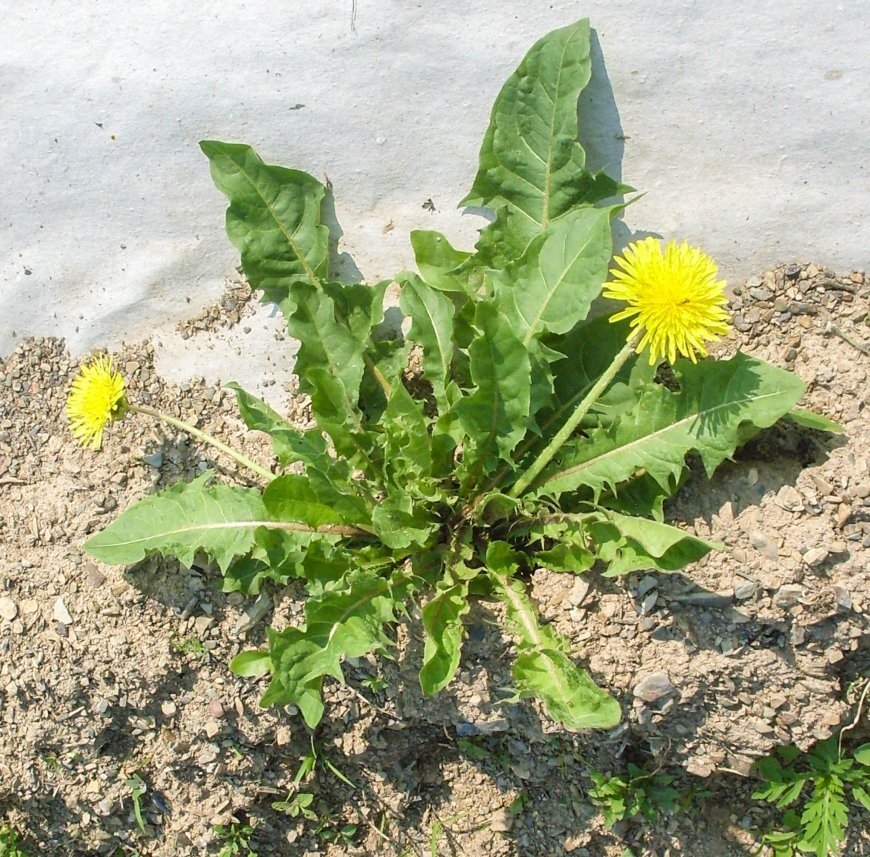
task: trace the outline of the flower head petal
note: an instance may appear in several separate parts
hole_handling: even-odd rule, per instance
[[[665,359],[673,363],[679,354],[696,362],[698,355],[706,356],[706,344],[727,334],[730,326],[730,315],[726,309],[725,282],[717,279],[718,271],[716,263],[700,250],[685,243],[669,242],[663,253],[661,245],[655,238],[649,237],[629,245],[610,272],[612,279],[605,284],[604,297],[626,302],[628,306],[611,317],[612,322],[631,318],[630,327],[643,333],[637,345],[638,354],[648,347],[650,365]]]
[[[100,449],[103,431],[108,424],[125,416],[128,408],[124,381],[112,358],[100,355],[85,363],[72,383],[66,404],[66,411],[73,435],[87,448]]]

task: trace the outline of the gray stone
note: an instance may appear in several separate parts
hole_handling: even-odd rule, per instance
[[[828,549],[824,547],[818,547],[808,550],[803,556],[803,561],[809,566],[814,568],[822,565],[828,559]]]
[[[206,634],[214,623],[214,619],[210,616],[203,615],[196,618],[194,622],[194,625],[197,636],[201,638],[206,635]]]
[[[734,586],[734,595],[737,600],[747,600],[753,597],[757,590],[759,585],[757,581],[742,581]]]
[[[652,575],[646,575],[639,583],[637,589],[637,596],[641,598],[652,589],[656,588],[658,581],[656,577]]]
[[[850,593],[843,587],[835,584],[832,588],[836,605],[838,609],[845,612],[850,610],[852,606],[852,599]]]
[[[781,586],[774,597],[774,603],[779,607],[788,609],[798,604],[803,594],[803,587],[799,585],[788,585]]]
[[[236,634],[244,633],[250,630],[258,624],[267,614],[272,606],[271,600],[267,593],[262,591],[254,603],[238,621],[234,629]]]
[[[662,671],[657,671],[647,675],[634,687],[633,692],[635,697],[645,702],[654,702],[676,691],[666,672]]]
[[[568,597],[569,603],[575,607],[579,606],[585,599],[589,591],[590,585],[585,577],[577,577],[574,582],[572,589]]]
[[[765,557],[775,562],[779,557],[779,552],[777,543],[770,537],[759,531],[752,531],[749,535],[750,545]]]
[[[164,458],[163,453],[158,451],[144,456],[144,462],[153,468],[158,469],[162,466]]]

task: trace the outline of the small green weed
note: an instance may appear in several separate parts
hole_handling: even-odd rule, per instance
[[[21,841],[19,833],[13,828],[5,823],[0,823],[0,857],[29,857],[19,846]]]
[[[357,834],[358,827],[356,824],[348,823],[342,824],[333,813],[328,812],[321,816],[314,833],[323,841],[348,846],[352,845]]]
[[[308,820],[316,820],[319,816],[310,808],[314,798],[314,793],[298,791],[300,784],[310,778],[316,765],[317,757],[313,744],[312,749],[301,760],[291,787],[285,800],[273,802],[271,806],[275,810],[286,814],[293,818],[300,816]]]
[[[190,654],[202,660],[207,660],[209,656],[209,651],[198,637],[192,635],[184,638],[176,634],[169,643],[169,647],[172,652],[179,654]]]
[[[825,857],[838,853],[846,835],[849,813],[847,793],[851,792],[851,802],[870,810],[870,744],[865,744],[855,750],[851,757],[842,754],[835,735],[818,744],[804,755],[794,744],[778,748],[775,755],[758,760],[756,770],[763,780],[762,786],[753,793],[753,798],[763,800],[785,811],[782,818],[782,829],[764,834],[758,854],[765,853],[765,845],[775,857],[792,857],[799,852]],[[790,808],[802,794],[807,783],[811,786],[810,795],[804,802],[800,813]]]
[[[588,794],[593,803],[603,809],[605,826],[610,829],[619,821],[631,819],[641,814],[649,822],[655,821],[660,811],[672,813],[678,808],[679,792],[671,786],[675,777],[655,771],[651,773],[629,762],[627,769],[627,777],[615,776],[608,777],[594,770],[590,771],[590,776],[594,783]]]
[[[259,857],[251,844],[253,830],[252,825],[234,818],[228,825],[215,825],[212,830],[216,839],[223,844],[218,857],[235,857],[235,855],[244,855],[244,857]]]
[[[143,780],[139,774],[135,774],[125,781],[125,785],[130,791],[134,813],[138,826],[143,834],[147,834],[147,829],[142,815],[141,806],[141,798],[147,791],[147,785]]]
[[[370,689],[374,693],[378,693],[386,689],[389,684],[387,680],[379,676],[373,676],[362,680],[362,684]]]

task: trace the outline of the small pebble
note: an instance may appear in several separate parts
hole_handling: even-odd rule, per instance
[[[646,575],[639,583],[637,589],[637,596],[641,598],[652,589],[656,588],[658,583],[657,578],[652,575]]]
[[[772,538],[759,531],[751,531],[749,535],[750,545],[765,557],[773,561],[778,560],[779,556],[778,545]]]
[[[653,702],[670,694],[676,690],[674,686],[671,682],[666,672],[662,671],[657,671],[647,675],[634,687],[633,692],[635,697],[646,702]]]
[[[746,600],[753,597],[758,588],[758,583],[755,581],[744,581],[734,586],[734,595],[737,600]]]
[[[93,588],[97,588],[103,585],[106,580],[105,576],[93,562],[88,562],[84,564],[83,569],[86,573],[86,581],[89,586]]]
[[[798,585],[787,585],[781,586],[774,597],[774,603],[779,607],[788,609],[798,604],[803,594],[803,587]]]
[[[0,618],[10,622],[16,618],[18,614],[18,608],[14,601],[7,596],[0,597]]]
[[[589,591],[590,587],[588,580],[584,577],[577,577],[574,582],[571,592],[568,597],[569,603],[575,607],[579,606],[585,599]]]
[[[809,550],[803,555],[803,561],[810,567],[815,568],[821,566],[828,559],[828,549],[824,547],[817,547]]]
[[[837,608],[842,611],[849,611],[852,606],[852,599],[850,594],[844,587],[837,585],[832,587]]]
[[[57,622],[63,625],[70,625],[74,622],[62,598],[58,597],[55,602],[53,612],[53,619]]]
[[[164,458],[163,453],[158,451],[144,456],[144,462],[153,468],[158,469],[162,466]]]
[[[508,810],[503,808],[496,811],[492,816],[490,822],[490,829],[494,832],[500,832],[505,833],[510,831],[513,826],[514,818]]]
[[[207,710],[210,717],[218,719],[222,718],[224,715],[224,707],[219,699],[213,699],[208,703]]]

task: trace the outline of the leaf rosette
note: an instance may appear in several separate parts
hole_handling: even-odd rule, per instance
[[[370,653],[391,654],[395,625],[419,609],[425,639],[419,676],[426,694],[446,689],[459,668],[466,616],[475,597],[501,601],[516,648],[513,698],[532,696],[566,729],[610,728],[620,720],[620,705],[572,656],[569,643],[538,617],[528,590],[529,573],[540,566],[556,572],[618,575],[640,570],[674,571],[698,560],[716,546],[662,520],[662,503],[680,486],[690,454],[699,457],[709,475],[752,435],[790,413],[805,390],[795,375],[743,354],[726,361],[671,359],[674,384],[661,386],[649,361],[635,353],[627,324],[611,324],[598,307],[613,252],[611,226],[627,188],[605,175],[589,172],[578,136],[577,98],[590,79],[589,24],[584,20],[544,36],[530,51],[496,98],[471,191],[462,203],[494,210],[473,251],[457,250],[439,233],[419,230],[410,236],[418,271],[398,274],[404,335],[383,324],[388,283],[336,283],[329,274],[329,232],[321,206],[329,190],[307,173],[266,164],[248,145],[203,141],[216,186],[230,199],[225,223],[251,285],[280,307],[299,346],[295,366],[300,391],[310,396],[314,426],[303,431],[232,383],[246,427],[271,436],[274,472],[262,490],[213,482],[208,474],[139,502],[88,542],[89,553],[108,563],[133,563],[156,551],[190,563],[199,550],[209,555],[223,572],[225,590],[253,594],[297,577],[308,587],[303,624],[268,631],[265,649],[238,654],[231,666],[239,675],[271,677],[262,704],[295,704],[311,728],[323,717],[323,679],[344,680],[342,661]]]

